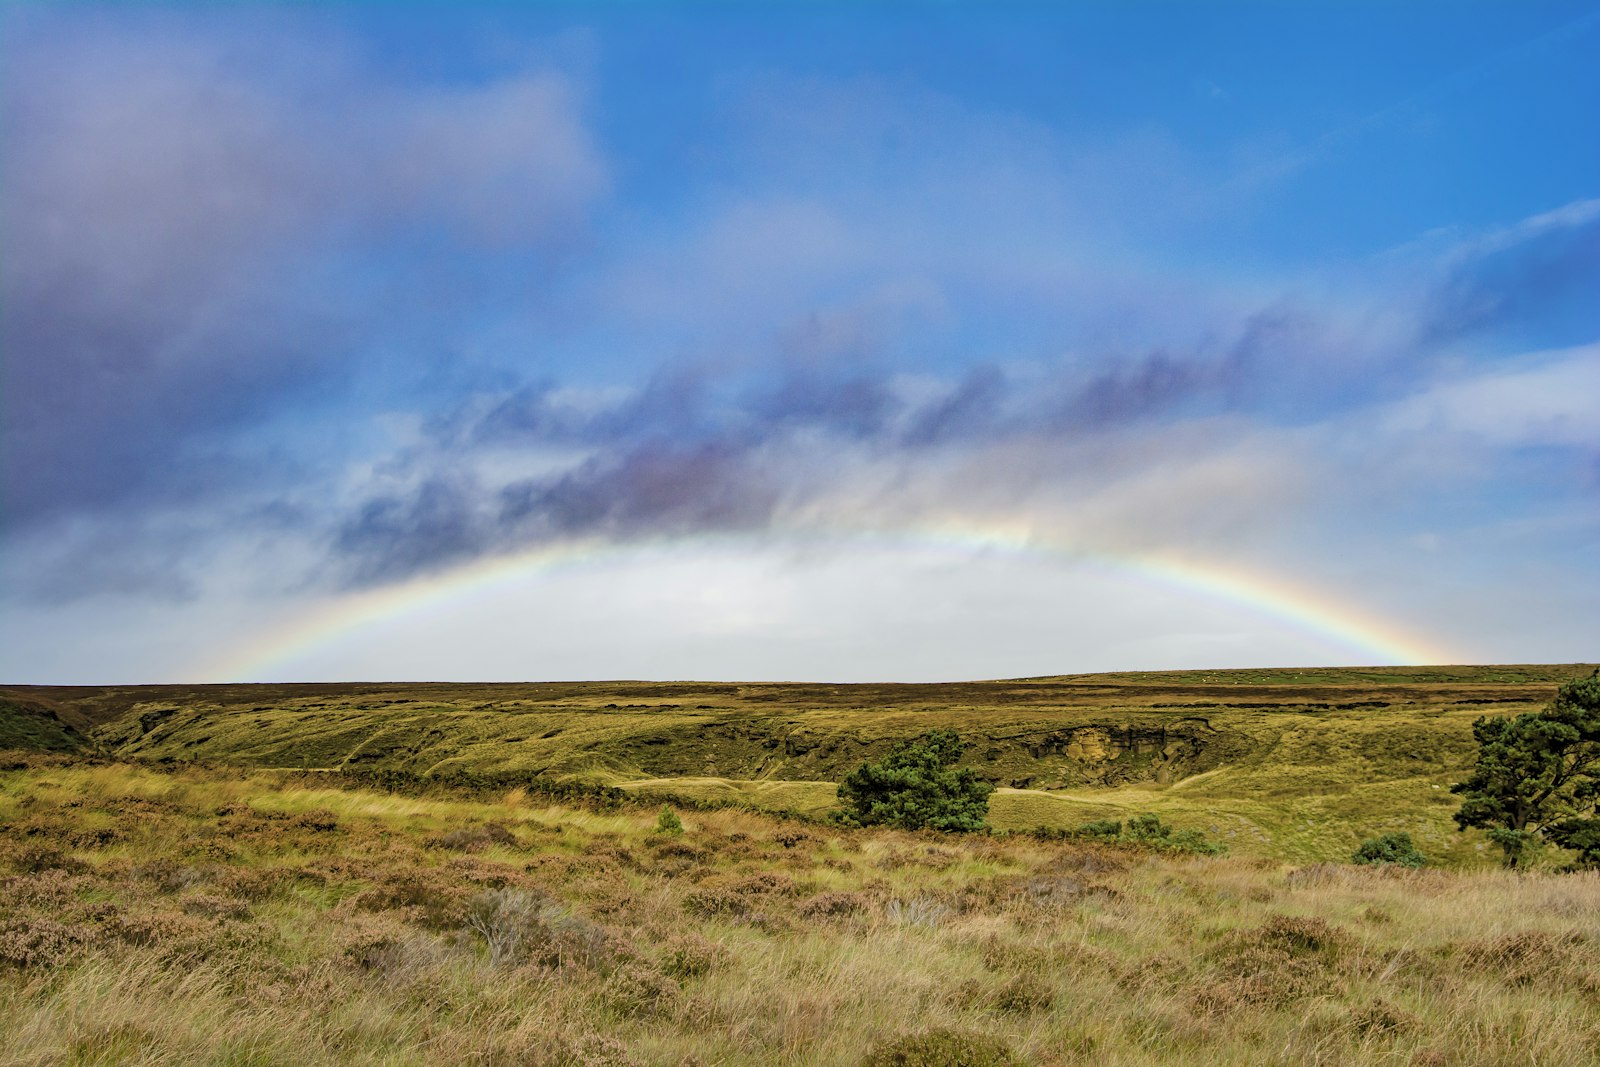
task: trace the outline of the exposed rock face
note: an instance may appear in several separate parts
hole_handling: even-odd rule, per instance
[[[1162,784],[1216,766],[1236,747],[1227,735],[1212,728],[1206,719],[1195,717],[1163,722],[1090,723],[1079,725],[1013,726],[994,736],[970,736],[964,763],[992,782],[1021,788],[1119,784],[1146,781]],[[794,780],[838,780],[862,762],[884,756],[894,742],[847,729],[827,730],[792,722],[746,721],[734,723],[704,723],[691,731],[675,730],[642,738],[629,755],[647,775],[666,777],[714,773],[735,778],[774,778]]]
[[[1011,777],[1007,784],[1019,787],[1039,787],[1085,785],[1112,785],[1143,781],[1163,784],[1217,765],[1229,747],[1226,737],[1212,728],[1205,719],[1190,718],[1167,724],[1093,724],[1049,731],[1023,739],[1025,755],[1034,763],[1033,773]],[[997,753],[995,762],[1013,768],[1018,763],[1015,754]]]

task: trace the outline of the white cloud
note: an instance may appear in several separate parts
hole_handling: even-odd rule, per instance
[[[1390,406],[1380,419],[1385,432],[1401,436],[1465,437],[1480,445],[1500,447],[1534,445],[1591,447],[1600,449],[1600,343],[1552,352],[1535,353],[1437,383],[1420,393]]]

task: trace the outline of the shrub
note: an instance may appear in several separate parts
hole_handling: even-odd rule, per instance
[[[525,941],[539,932],[544,914],[550,907],[549,902],[537,895],[517,889],[497,889],[483,892],[471,900],[465,925],[484,939],[489,952],[489,964],[515,963],[523,953]]]
[[[810,920],[818,920],[840,918],[861,913],[866,909],[866,899],[863,894],[855,892],[825,891],[809,898],[800,904],[797,910],[801,917]]]
[[[732,954],[719,944],[692,931],[673,938],[666,946],[661,963],[662,972],[671,978],[682,979],[699,978],[732,960]]]
[[[591,1032],[574,1041],[558,1038],[554,1039],[555,1046],[545,1057],[532,1061],[552,1067],[638,1067],[639,1061],[632,1057],[626,1045],[614,1037]]]
[[[1541,986],[1548,989],[1565,991],[1588,988],[1600,962],[1600,956],[1583,934],[1575,932],[1562,936],[1538,931],[1518,931],[1488,940],[1468,942],[1457,947],[1456,961],[1468,970],[1493,975],[1504,984],[1511,986]]]
[[[641,964],[629,964],[613,972],[606,981],[602,991],[603,1000],[612,1010],[625,1017],[644,1018],[664,1014],[670,1010],[679,993],[677,985],[665,976]]]
[[[490,822],[483,825],[464,827],[426,838],[423,843],[426,847],[452,851],[477,852],[496,846],[513,846],[517,844],[517,838],[509,829],[500,823]]]
[[[1033,974],[1016,974],[1000,986],[991,999],[994,1010],[1008,1014],[1026,1014],[1047,1010],[1054,1002],[1054,991],[1049,984]]]
[[[70,925],[43,918],[19,919],[0,922],[0,966],[23,968],[58,965],[90,940],[90,933],[82,927]]]
[[[681,819],[669,806],[663,806],[659,813],[655,829],[656,833],[673,835],[682,834],[684,829]]]
[[[941,1028],[922,1033],[884,1041],[874,1046],[860,1062],[859,1067],[1021,1067],[1023,1061],[1001,1042],[988,1036]]]
[[[721,916],[742,917],[749,912],[749,901],[742,895],[722,886],[705,886],[690,892],[683,900],[683,908],[687,913],[702,918]]]
[[[1248,1006],[1280,1007],[1296,999],[1325,993],[1335,984],[1337,964],[1351,946],[1347,933],[1322,919],[1278,915],[1253,929],[1238,929],[1225,936],[1205,954],[1213,981],[1201,981],[1190,991],[1190,1005],[1202,1015],[1224,1014]]]
[[[1071,832],[1070,836],[1093,839],[1115,844],[1149,848],[1159,851],[1207,855],[1218,855],[1226,852],[1226,846],[1209,840],[1199,831],[1177,829],[1165,824],[1154,814],[1133,815],[1126,823],[1115,820],[1101,820],[1088,823]]]
[[[792,828],[783,828],[773,835],[773,840],[786,849],[792,849],[801,844],[813,843],[817,840],[816,836],[800,829]]]
[[[1391,832],[1362,842],[1352,856],[1352,863],[1364,865],[1391,865],[1409,868],[1420,868],[1426,865],[1426,859],[1415,846],[1409,834],[1405,832]]]
[[[892,923],[896,925],[932,928],[941,924],[951,914],[951,909],[946,905],[931,897],[919,896],[908,900],[896,899],[889,901],[884,910],[885,917]]]
[[[913,741],[897,744],[881,762],[865,763],[845,778],[837,791],[844,808],[836,817],[848,825],[891,825],[909,829],[926,828],[945,831],[975,831],[984,830],[991,784],[979,780],[971,769],[954,767],[965,747],[954,731],[932,731]]]

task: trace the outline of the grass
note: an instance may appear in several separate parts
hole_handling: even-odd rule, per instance
[[[551,802],[530,793],[402,796],[280,770],[143,765],[45,754],[10,754],[0,782],[0,1064],[232,1064],[829,1065],[983,1063],[1032,1065],[1593,1064],[1600,1055],[1600,875],[1381,869],[1240,856],[1186,857],[1019,836],[949,837],[810,825],[740,809],[680,810],[683,834],[657,833],[657,802],[603,809]],[[1066,806],[1074,822],[1117,808],[1021,789],[996,795],[1005,804]],[[1188,790],[1147,786],[1136,807]]]
[[[10,749],[63,752],[81,751],[91,746],[89,740],[74,723],[62,719],[58,710],[46,701],[26,699],[6,699],[0,696],[0,750]]]
[[[1456,833],[1449,787],[1472,762],[1471,722],[1480,715],[1531,710],[1551,699],[1558,683],[1590,672],[1589,665],[1503,665],[1486,667],[1330,668],[1108,674],[939,685],[858,685],[675,683],[414,684],[95,687],[17,687],[0,692],[0,739],[20,747],[92,748],[125,760],[353,771],[392,769],[423,776],[482,774],[618,786],[637,794],[817,815],[832,805],[834,784],[864,760],[879,758],[895,743],[936,728],[956,729],[970,744],[965,761],[1001,788],[992,799],[992,822],[1000,828],[1067,827],[1148,810],[1175,826],[1215,834],[1239,854],[1297,862],[1345,860],[1361,840],[1386,832],[1409,832],[1432,862],[1465,869],[1494,862],[1480,835]]]

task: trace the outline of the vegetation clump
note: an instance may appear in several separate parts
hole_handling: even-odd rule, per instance
[[[655,829],[657,834],[679,835],[683,833],[684,829],[681,819],[669,806],[663,806],[659,813]]]
[[[1388,865],[1417,869],[1426,866],[1426,859],[1416,847],[1409,833],[1403,832],[1389,832],[1363,841],[1351,857],[1354,864],[1379,866]]]
[[[934,730],[914,740],[897,744],[882,761],[864,763],[842,781],[837,794],[844,807],[837,817],[842,824],[859,826],[886,825],[910,829],[930,829],[953,832],[973,832],[985,829],[989,797],[995,787],[979,779],[973,770],[955,766],[966,746],[954,731]]]
[[[1226,845],[1209,840],[1201,831],[1190,829],[1178,829],[1163,823],[1155,814],[1139,814],[1124,822],[1117,820],[1099,820],[1082,825],[1068,836],[1120,845],[1146,848],[1158,851],[1206,855],[1220,855],[1226,853]]]
[[[942,1028],[918,1034],[909,1035],[879,1043],[860,1062],[859,1067],[1022,1067],[1023,1063],[1007,1045],[991,1037]]]

